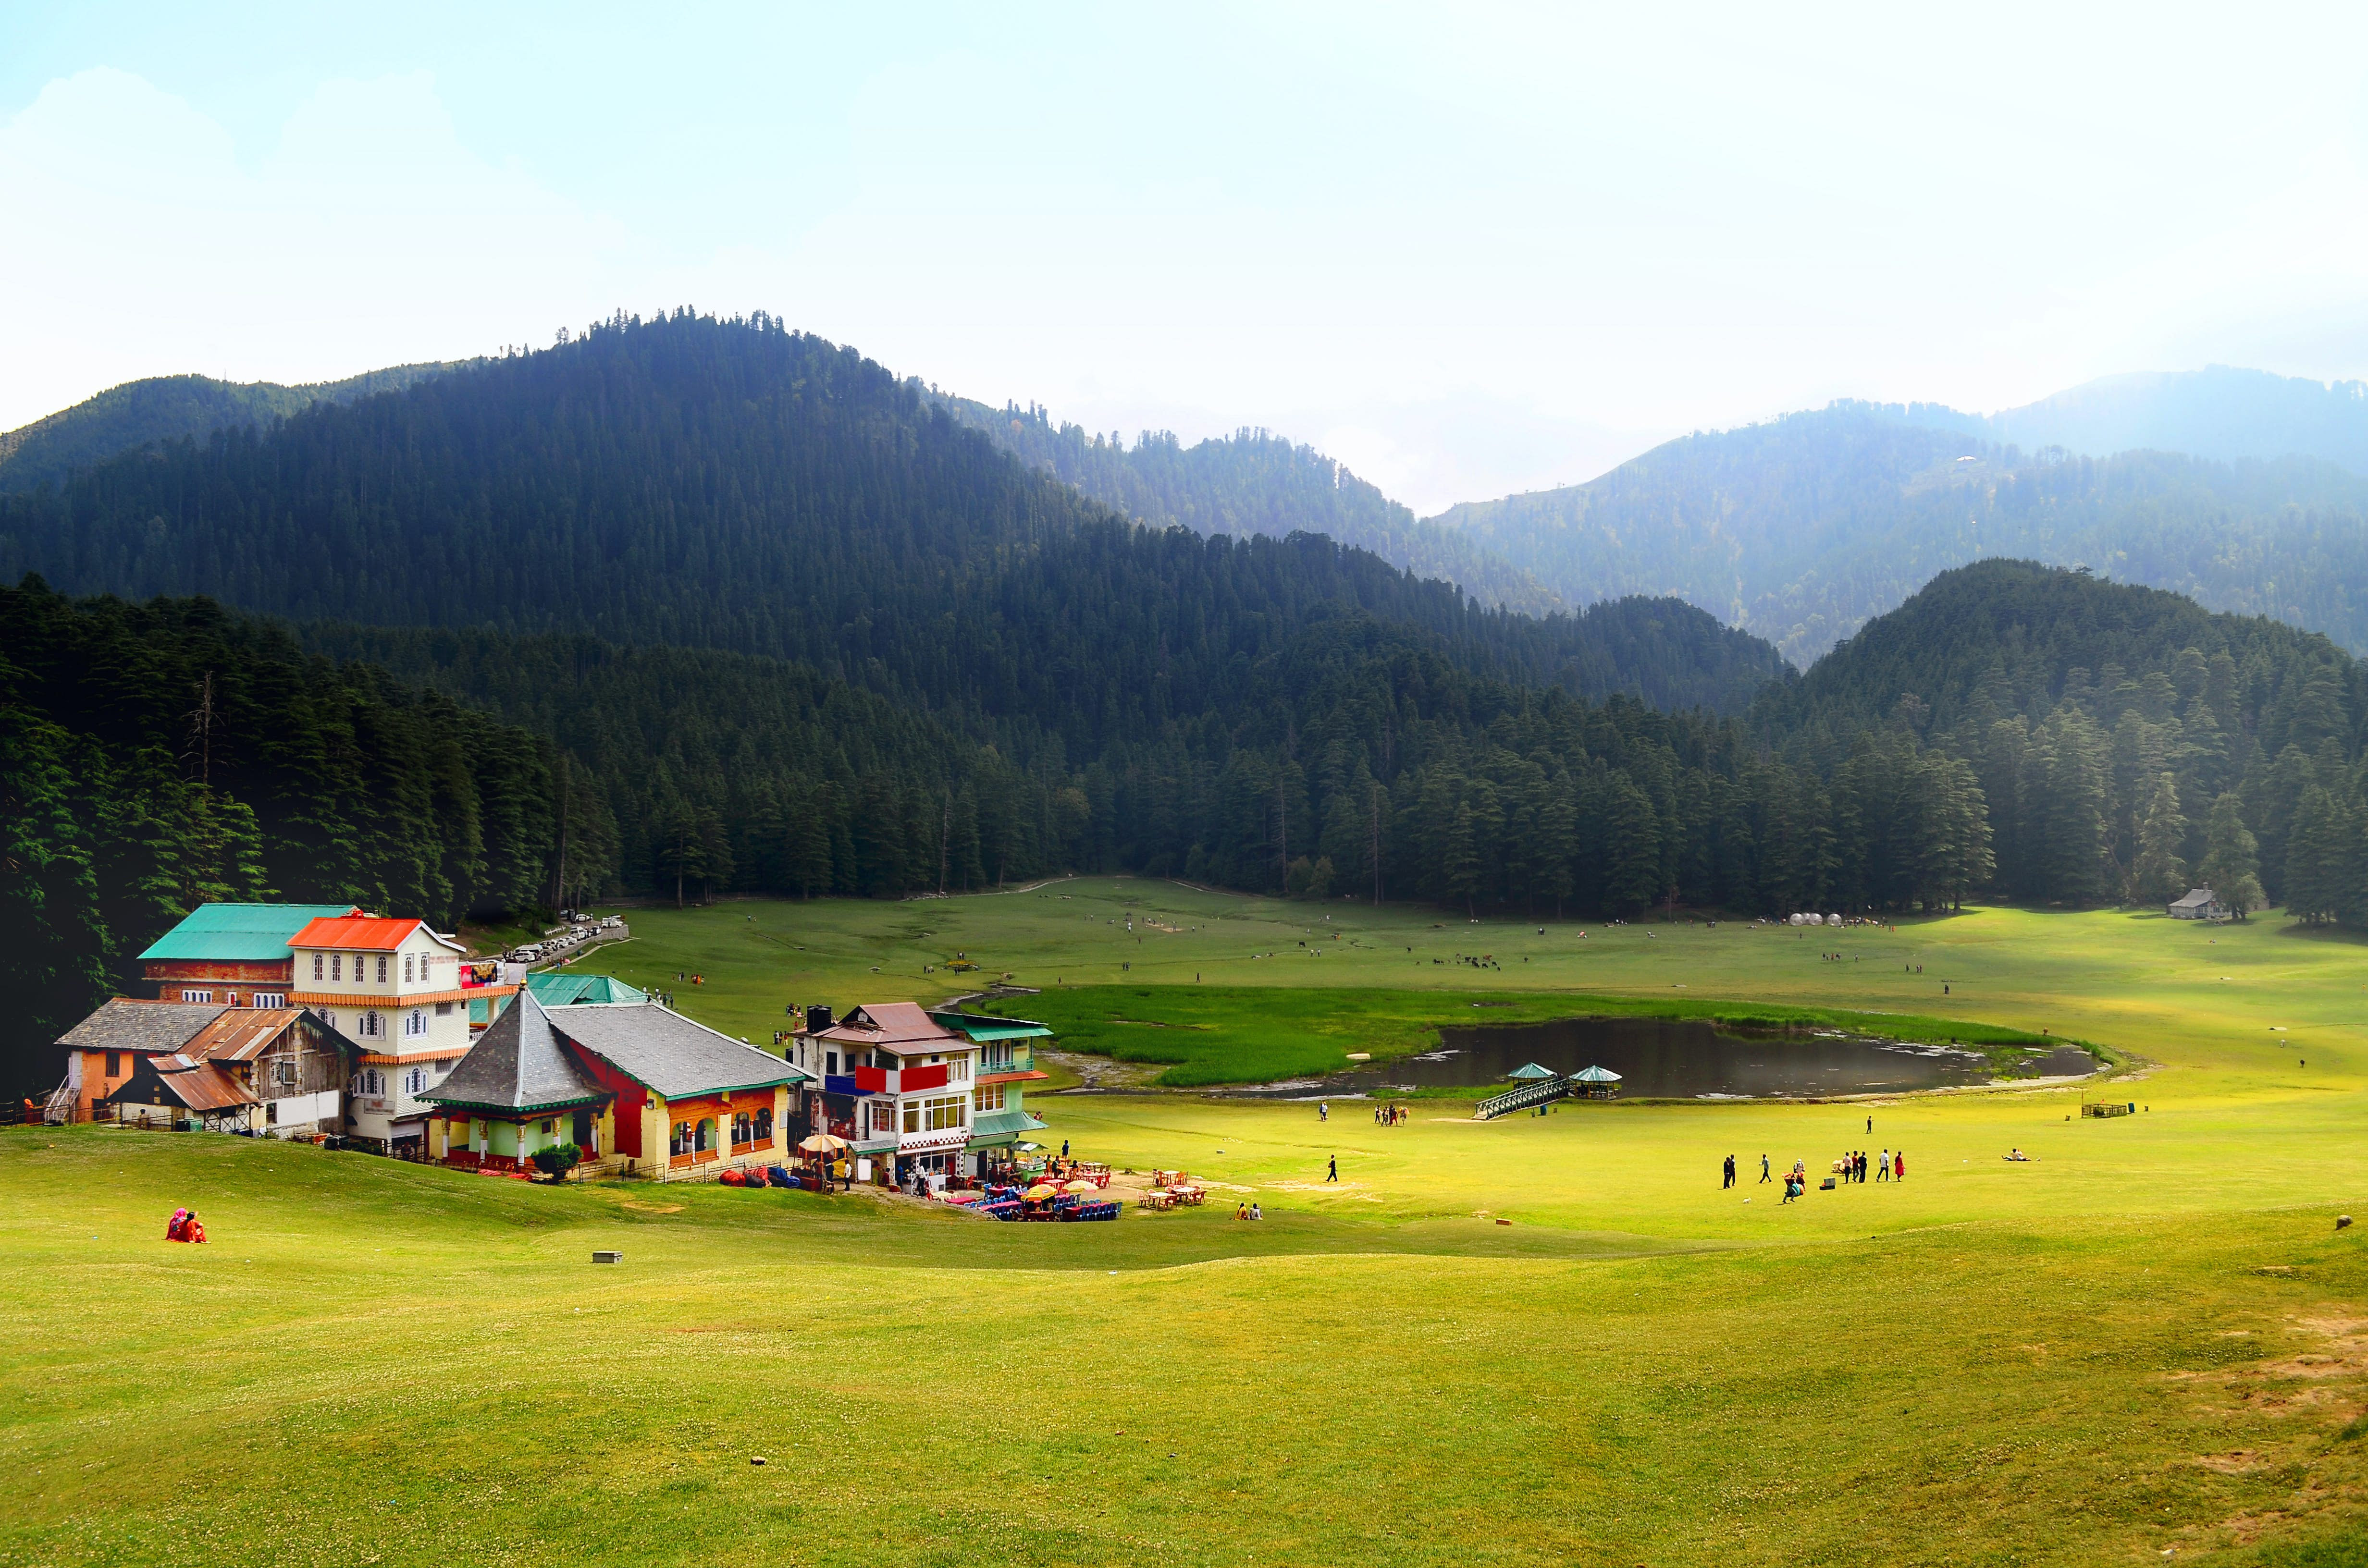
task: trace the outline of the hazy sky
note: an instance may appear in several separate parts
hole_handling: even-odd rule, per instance
[[[2110,371],[2235,363],[2328,379],[2368,374],[2368,12],[2360,7],[2039,7],[1316,6],[458,6],[53,5],[11,0],[0,20],[0,429],[134,377],[179,371],[295,381],[533,342],[616,309],[767,310],[967,396],[1040,402],[1098,430],[1170,426],[1189,438],[1258,423],[1330,450],[1418,508],[1585,478],[1662,437],[1855,395],[1996,409]]]

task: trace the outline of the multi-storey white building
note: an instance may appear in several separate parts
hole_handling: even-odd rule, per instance
[[[488,994],[484,988],[463,988],[461,968],[466,950],[419,920],[352,915],[315,919],[288,940],[294,958],[289,1001],[313,1011],[356,1048],[356,1069],[347,1089],[347,1136],[396,1153],[399,1144],[425,1138],[427,1119],[438,1110],[418,1097],[441,1081],[472,1044],[469,1000]]]

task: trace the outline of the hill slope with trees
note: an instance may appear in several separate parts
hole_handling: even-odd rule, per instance
[[[1941,574],[1897,610],[1873,621],[1791,685],[1764,691],[1750,719],[1755,733],[1799,767],[1829,775],[1866,751],[1907,740],[1966,763],[1981,790],[1993,838],[1996,892],[2026,902],[2159,903],[2217,874],[2229,893],[2256,878],[2258,902],[2280,903],[2306,918],[2368,923],[2368,815],[2362,815],[2362,736],[2368,722],[2368,670],[2328,640],[2270,619],[2210,613],[2183,597],[2020,562],[1987,561]],[[2250,838],[2253,865],[2237,868],[2239,834]]]
[[[1322,453],[1259,429],[1247,429],[1187,448],[1170,432],[1144,432],[1131,449],[1114,432],[1107,437],[1067,422],[1057,426],[1041,406],[999,408],[933,392],[934,401],[1016,455],[1120,512],[1151,526],[1180,526],[1203,535],[1287,537],[1300,531],[1324,534],[1423,577],[1454,582],[1485,605],[1542,616],[1568,608],[1562,597],[1457,530],[1417,520],[1410,510]]]
[[[74,472],[130,452],[180,439],[202,439],[216,430],[245,426],[265,426],[319,403],[342,403],[403,388],[455,368],[447,364],[425,363],[377,369],[338,381],[289,386],[270,382],[235,383],[197,375],[157,377],[126,383],[17,429],[0,434],[0,492],[37,489],[63,481]]]

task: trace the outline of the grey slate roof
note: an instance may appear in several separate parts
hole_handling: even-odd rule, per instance
[[[110,999],[56,1042],[70,1050],[98,1050],[155,1052],[178,1051],[228,1008],[219,1005],[142,1001],[120,997]]]
[[[550,1017],[529,993],[523,993],[480,1037],[446,1079],[418,1097],[434,1103],[499,1111],[528,1112],[551,1110],[605,1100],[609,1095],[587,1078],[569,1058],[551,1027]]]
[[[673,1099],[726,1090],[795,1084],[814,1079],[812,1074],[656,1005],[582,1005],[551,1008],[548,1015],[553,1028],[567,1039],[665,1098]]]

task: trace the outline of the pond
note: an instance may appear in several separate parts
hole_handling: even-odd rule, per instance
[[[2013,1077],[2071,1076],[2097,1071],[2096,1060],[2074,1046],[2025,1053],[2017,1064],[2002,1071],[1979,1053],[1948,1047],[1885,1040],[1824,1031],[1732,1033],[1705,1021],[1597,1017],[1520,1025],[1441,1027],[1440,1045],[1427,1052],[1314,1080],[1270,1085],[1256,1092],[1266,1096],[1309,1097],[1381,1095],[1415,1088],[1500,1085],[1510,1071],[1531,1061],[1565,1074],[1596,1064],[1622,1075],[1622,1097],[1764,1098],[1908,1092]]]

